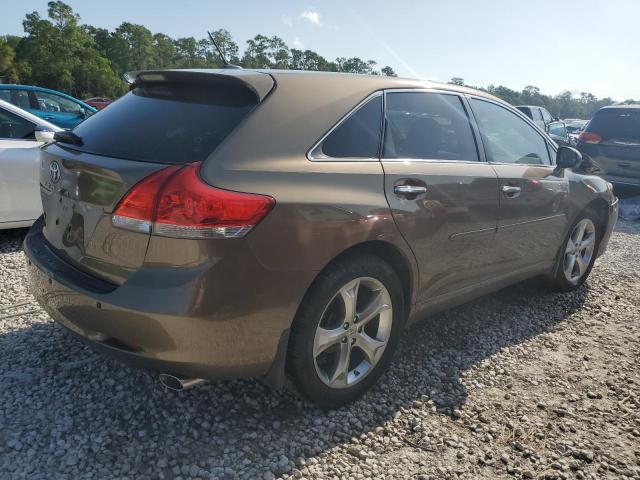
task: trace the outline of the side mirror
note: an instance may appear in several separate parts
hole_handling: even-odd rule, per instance
[[[35,138],[37,142],[50,143],[54,141],[55,132],[49,130],[45,127],[41,126],[37,126],[34,133],[35,134]]]
[[[577,150],[571,147],[564,146],[560,146],[558,149],[556,159],[556,164],[557,168],[561,169],[568,168],[575,168],[581,165],[582,161],[582,154]]]

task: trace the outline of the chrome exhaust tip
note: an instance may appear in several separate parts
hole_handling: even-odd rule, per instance
[[[160,383],[165,387],[172,390],[176,391],[180,391],[189,389],[195,386],[206,382],[206,379],[196,378],[185,378],[170,374],[163,373],[159,375]]]

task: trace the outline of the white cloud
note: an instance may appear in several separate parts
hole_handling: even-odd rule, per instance
[[[291,17],[289,16],[283,15],[281,18],[282,23],[287,26],[290,27],[294,26],[293,25],[293,21]]]
[[[296,36],[293,40],[292,44],[294,48],[301,50],[305,50],[305,46],[301,40],[297,37]]]
[[[308,10],[301,13],[300,17],[305,19],[316,25],[321,26],[322,26],[321,16],[320,16],[319,12],[315,11]]]

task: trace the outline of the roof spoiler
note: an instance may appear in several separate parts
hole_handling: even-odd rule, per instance
[[[274,87],[274,80],[270,75],[256,71],[239,69],[211,70],[187,69],[183,70],[147,70],[126,72],[123,77],[128,84],[130,89],[141,83],[179,82],[184,83],[205,84],[215,86],[224,86],[243,87],[252,91],[256,96],[259,102],[263,100]]]

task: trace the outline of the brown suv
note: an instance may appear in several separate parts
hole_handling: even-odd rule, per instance
[[[133,75],[132,91],[44,148],[40,178],[44,214],[24,240],[34,294],[54,319],[105,353],[160,375],[164,385],[183,389],[206,379],[255,376],[277,387],[291,381],[308,399],[326,408],[351,401],[371,387],[388,365],[404,326],[433,312],[541,274],[560,290],[571,290],[583,284],[597,256],[604,251],[617,217],[617,201],[604,179],[579,173],[580,153],[558,146],[519,111],[488,94],[456,86],[396,78],[311,72],[227,70],[144,71]]]

